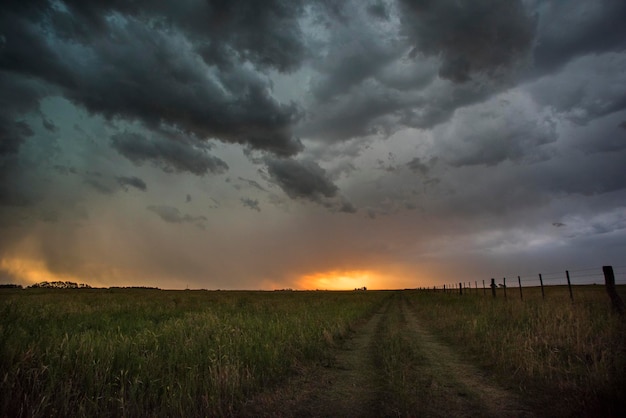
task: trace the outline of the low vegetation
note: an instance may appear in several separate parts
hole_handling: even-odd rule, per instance
[[[137,289],[93,290],[28,289],[1,291],[0,300],[0,416],[229,416],[252,393],[281,381],[302,363],[326,362],[330,347],[349,330],[350,324],[368,315],[386,295],[375,292],[226,292],[141,290]]]
[[[383,392],[379,411],[390,416],[446,416],[452,397],[465,396],[466,400],[453,407],[467,409],[486,404],[484,399],[474,398],[467,383],[446,375],[446,358],[438,360],[434,340],[424,340],[429,334],[458,354],[458,361],[481,368],[532,408],[537,416],[624,416],[626,379],[626,321],[612,311],[602,286],[576,287],[572,303],[566,289],[547,288],[545,301],[538,290],[525,289],[523,302],[511,292],[507,301],[500,292],[495,299],[478,291],[462,295],[429,291],[374,292],[247,292],[163,291],[152,289],[0,289],[0,417],[82,416],[238,416],[249,398],[274,387],[279,388],[304,370],[332,365],[334,352],[364,319],[379,311],[370,357]]]
[[[517,289],[509,289],[508,301],[504,299],[501,289],[495,299],[481,290],[460,296],[455,293],[409,292],[412,309],[417,312],[423,324],[452,346],[459,347],[470,361],[496,373],[503,384],[519,392],[527,402],[533,405],[540,415],[551,416],[625,416],[626,362],[626,322],[624,317],[613,313],[604,286],[576,286],[574,294],[574,302],[570,301],[567,287],[546,287],[545,300],[538,289],[524,289],[524,301],[520,301]]]

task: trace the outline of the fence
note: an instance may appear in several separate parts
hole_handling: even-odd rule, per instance
[[[499,279],[494,278],[477,280],[468,282],[450,283],[425,289],[429,290],[461,295],[466,294],[475,294],[493,297],[502,297],[506,299],[515,298],[524,299],[524,294],[531,290],[540,289],[542,298],[546,299],[546,287],[567,286],[567,292],[570,300],[574,302],[576,286],[604,284],[613,308],[618,314],[624,314],[624,304],[617,290],[616,285],[626,285],[626,266],[604,266],[599,267],[570,270],[548,273],[540,273],[535,276],[527,276],[513,275]]]

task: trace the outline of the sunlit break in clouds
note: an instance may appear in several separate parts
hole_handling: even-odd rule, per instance
[[[622,0],[412,1],[408,0],[324,1],[168,1],[104,2],[93,0],[2,1],[0,20],[0,283],[30,284],[34,281],[69,280],[96,286],[156,286],[164,288],[255,289],[293,288],[304,289],[403,288],[569,268],[618,264],[626,251],[626,175],[626,3]]]
[[[315,289],[324,290],[349,290],[365,288],[385,288],[384,282],[381,278],[370,272],[366,271],[330,271],[328,272],[316,273],[304,276],[299,282],[301,288],[307,290]]]

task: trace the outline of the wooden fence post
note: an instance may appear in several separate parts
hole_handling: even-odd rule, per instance
[[[612,309],[620,315],[624,315],[624,304],[616,290],[615,285],[615,281],[614,272],[612,266],[603,266],[602,268],[605,278],[605,283],[607,292],[611,300],[612,305]]]
[[[570,271],[566,270],[566,274],[568,286],[570,298],[573,303],[573,296],[572,289],[569,272]]]
[[[462,295],[463,294],[463,290],[462,283],[459,283],[459,291],[460,293],[458,294]]]
[[[506,279],[504,276],[503,280],[503,284],[504,294],[505,300],[507,299],[506,284]]]
[[[521,280],[520,276],[518,276],[518,280],[520,295],[520,300],[523,300],[522,288],[521,284]]]
[[[542,299],[545,299],[544,287],[543,283],[542,274],[539,274],[540,285],[541,287]]]
[[[495,299],[496,295],[496,287],[495,280],[493,277],[491,280],[491,284],[490,286],[492,290],[492,295]]]

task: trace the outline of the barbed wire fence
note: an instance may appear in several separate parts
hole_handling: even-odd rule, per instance
[[[460,295],[469,294],[489,296],[494,298],[502,296],[506,299],[517,298],[524,300],[524,294],[533,289],[540,289],[542,298],[546,299],[546,288],[567,287],[569,299],[574,301],[576,288],[583,286],[603,285],[608,293],[613,309],[620,314],[624,314],[624,305],[616,286],[626,286],[626,265],[616,266],[589,267],[543,273],[539,273],[535,275],[503,275],[499,278],[493,278],[451,283],[419,289]]]

